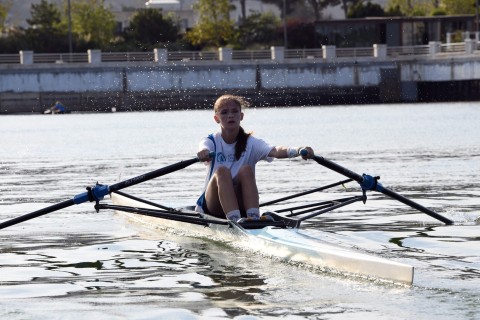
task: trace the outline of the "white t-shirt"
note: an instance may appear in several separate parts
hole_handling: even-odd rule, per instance
[[[236,142],[232,144],[227,144],[223,139],[220,132],[218,132],[202,139],[199,145],[199,150],[207,149],[215,152],[215,159],[207,163],[207,175],[206,177],[203,191],[205,191],[212,176],[220,166],[224,166],[230,169],[234,180],[242,166],[249,165],[255,174],[255,166],[258,161],[265,160],[270,162],[274,159],[267,156],[274,147],[270,145],[263,140],[249,135],[247,142],[246,149],[241,155],[240,159],[236,160],[235,155],[235,148]],[[197,203],[197,211],[202,211],[199,207],[202,203]]]

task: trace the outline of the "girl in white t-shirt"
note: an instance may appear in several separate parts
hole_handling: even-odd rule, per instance
[[[314,157],[314,151],[309,147],[298,148],[268,145],[265,141],[254,137],[250,133],[246,133],[240,125],[244,115],[241,109],[247,107],[247,103],[242,97],[231,95],[223,95],[217,99],[214,105],[214,120],[220,124],[221,131],[202,139],[199,146],[198,158],[202,161],[208,162],[207,175],[205,183],[204,192],[197,202],[197,211],[204,212],[214,216],[236,221],[241,218],[241,212],[245,212],[248,219],[259,219],[259,197],[255,177],[255,166],[258,161],[263,160],[271,161],[275,158],[289,158],[298,156],[300,149],[304,149],[309,153],[301,158],[307,159]],[[215,157],[210,160],[209,155],[211,151],[215,152]]]

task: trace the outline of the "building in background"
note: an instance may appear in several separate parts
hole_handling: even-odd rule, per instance
[[[425,45],[432,41],[437,41],[445,43],[450,41],[457,42],[463,41],[464,37],[470,32],[469,37],[475,36],[475,15],[463,15],[461,16],[408,17],[369,18],[340,20],[322,20],[316,22],[316,42],[318,47],[325,45],[334,45],[338,47],[369,47],[375,44],[386,44],[389,46],[400,46]],[[446,37],[449,33],[451,38]]]
[[[193,10],[193,6],[198,0],[149,0],[145,3],[147,8],[157,8],[162,9],[163,12],[175,14],[179,19],[181,30],[185,31],[191,28],[196,24],[197,18],[195,11]],[[247,16],[253,12],[262,13],[271,12],[280,18],[280,11],[277,6],[270,4],[266,4],[258,0],[248,0],[246,3],[246,12]],[[240,1],[232,1],[232,3],[235,8],[230,14],[230,16],[233,20],[238,21],[241,19],[241,10]]]
[[[182,32],[194,26],[196,22],[196,15],[192,6],[198,0],[104,0],[105,5],[114,15],[118,24],[118,28],[121,30],[129,26],[129,22],[137,10],[148,8],[154,8],[161,9],[166,13],[172,13],[178,17]],[[21,1],[14,1],[8,15],[5,23],[7,27],[14,27],[29,28],[27,21],[31,16],[30,13],[32,4],[39,4],[42,0],[23,0]],[[266,4],[258,0],[249,0],[245,2],[247,6],[246,10],[247,16],[253,12],[258,12],[263,13],[272,11],[275,15],[280,16],[280,11],[277,6],[270,4]],[[235,10],[231,12],[231,18],[238,21],[241,16],[240,1],[236,0],[231,3],[235,6]],[[65,0],[49,0],[50,3],[56,4],[61,8]]]

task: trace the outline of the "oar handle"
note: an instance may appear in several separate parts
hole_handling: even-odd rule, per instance
[[[325,167],[354,180],[358,182],[361,186],[363,190],[373,190],[377,191],[424,213],[448,225],[455,223],[453,221],[399,194],[393,191],[386,188],[378,182],[379,177],[374,177],[367,175],[360,175],[344,167],[324,158],[320,156],[315,155],[313,158],[317,163]]]

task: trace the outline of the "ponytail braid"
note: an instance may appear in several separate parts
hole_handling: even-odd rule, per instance
[[[246,149],[247,143],[247,141],[249,137],[252,133],[251,132],[247,133],[246,134],[244,130],[241,126],[238,134],[236,143],[235,148],[235,156],[236,160],[239,160],[242,154]]]

